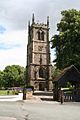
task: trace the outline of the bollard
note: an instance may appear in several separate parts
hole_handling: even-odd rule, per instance
[[[23,100],[26,100],[26,88],[23,88]]]

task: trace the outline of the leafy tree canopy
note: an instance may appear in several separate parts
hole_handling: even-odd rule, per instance
[[[3,83],[4,85],[3,80],[3,73],[4,72],[0,71],[0,88],[3,87]]]
[[[57,24],[57,31],[59,31],[59,34],[57,34],[53,36],[51,42],[52,40],[52,48],[55,48],[56,55],[56,59],[53,61],[57,63],[56,64],[57,68],[62,69],[72,64],[74,64],[80,71],[80,11],[74,10],[76,9],[72,9],[70,10],[66,10],[61,12],[62,18],[60,22],[60,23]]]
[[[4,70],[1,72],[0,73],[0,82],[2,79],[2,86],[6,88],[11,87],[17,87],[25,85],[24,84],[24,69],[25,71],[24,67],[22,67],[18,65],[10,65],[12,66],[8,65],[10,66],[6,66]]]
[[[58,76],[61,74],[61,70],[60,70],[57,68],[53,67],[52,70],[52,78],[53,80]]]

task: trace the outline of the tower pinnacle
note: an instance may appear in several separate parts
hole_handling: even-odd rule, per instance
[[[33,12],[32,19],[32,25],[34,22],[34,14]]]
[[[49,28],[49,16],[47,16],[47,24]]]

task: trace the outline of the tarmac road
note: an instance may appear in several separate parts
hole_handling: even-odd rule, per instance
[[[52,102],[40,101],[26,100],[28,101],[24,101],[10,102],[11,101],[7,102],[8,101],[2,102],[1,100],[0,105],[0,120],[80,120],[80,103],[71,103],[67,102],[62,105],[59,103],[51,101]]]
[[[12,102],[8,101],[10,102],[4,101],[6,102],[0,101],[0,117],[3,117],[3,119],[0,118],[0,120],[7,120],[5,119],[10,120],[17,120],[15,119],[19,120],[23,120],[23,116],[24,118],[23,113],[21,106],[22,104],[21,103],[19,104],[18,102],[14,102],[10,101]],[[11,117],[9,119],[6,117]]]

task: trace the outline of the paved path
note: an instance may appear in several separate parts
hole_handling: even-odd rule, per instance
[[[0,96],[0,101],[15,101],[22,100],[23,94],[21,93],[18,94],[20,95],[12,95]]]
[[[16,118],[8,117],[0,117],[0,120],[18,120]]]
[[[40,98],[49,98],[47,97],[51,98],[51,96],[33,96],[33,98],[25,100],[24,102],[22,99],[22,94],[18,95],[20,96],[14,96],[10,97],[10,96],[5,97],[7,96],[0,97],[0,120],[80,120],[80,102],[63,102],[65,103],[61,105],[60,103],[52,101],[41,100]]]
[[[40,101],[36,101],[36,102],[29,100],[31,101],[27,100],[29,101],[26,100],[26,101],[8,102],[7,101],[3,102],[1,100],[0,105],[0,120],[80,120],[80,103],[72,103],[66,102],[62,105],[59,103],[53,101],[53,102]]]
[[[31,104],[27,103],[29,104],[26,103],[25,108],[27,112],[28,110],[28,116],[29,120],[80,120],[80,104],[78,103],[65,103],[62,105],[59,103],[54,104],[54,101],[52,104],[52,101],[50,105],[50,103],[45,103],[33,104],[29,103]]]

